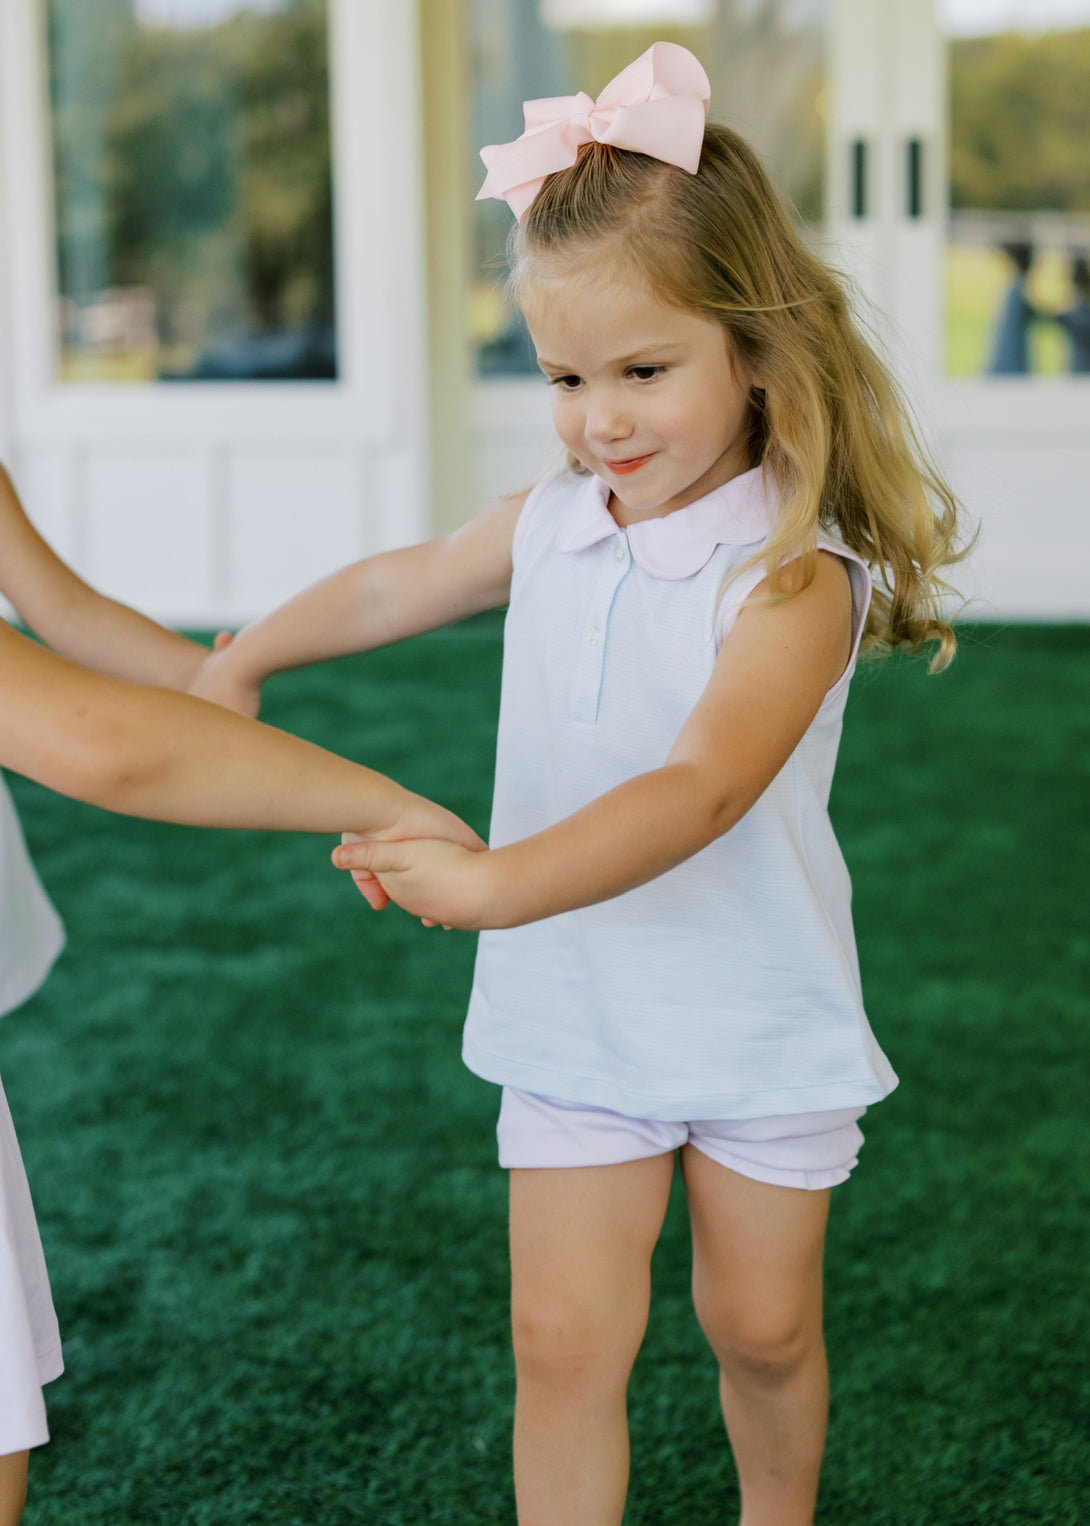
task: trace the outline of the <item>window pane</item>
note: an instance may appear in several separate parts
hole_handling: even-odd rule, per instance
[[[1090,44],[1090,0],[944,0],[940,11],[948,34],[951,95],[950,222],[946,259],[946,368],[949,375],[1046,376],[1090,373]]]
[[[325,0],[53,0],[46,0],[57,264],[57,374],[62,381],[329,379],[337,376]]]
[[[478,188],[485,175],[476,151],[480,145],[509,141],[523,131],[522,100],[584,92],[595,96],[610,79],[657,40],[675,41],[691,49],[705,66],[711,85],[711,117],[738,130],[758,149],[779,190],[808,222],[821,221],[824,171],[823,54],[828,0],[634,0],[470,0],[472,21],[473,141],[471,184]],[[474,204],[470,321],[479,375],[538,373],[533,353],[518,316],[507,312],[498,289],[505,271],[504,248],[512,218],[506,204],[492,200]],[[665,18],[690,17],[681,25]]]

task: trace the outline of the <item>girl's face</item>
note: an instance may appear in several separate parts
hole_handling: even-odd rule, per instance
[[[554,424],[567,450],[611,488],[610,508],[620,525],[664,516],[693,502],[749,468],[746,443],[751,377],[731,355],[725,330],[712,319],[663,304],[644,282],[592,270],[533,282],[523,292],[523,306],[541,367],[552,386]]]

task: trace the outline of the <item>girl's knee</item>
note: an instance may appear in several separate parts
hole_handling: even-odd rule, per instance
[[[613,1388],[626,1383],[639,1346],[615,1320],[595,1317],[587,1312],[554,1307],[549,1308],[513,1310],[512,1331],[516,1367],[520,1381],[578,1394]]]
[[[720,1365],[726,1374],[744,1375],[771,1387],[787,1381],[824,1349],[820,1315],[816,1319],[795,1313],[758,1309],[727,1317],[720,1311],[699,1313],[702,1326]]]

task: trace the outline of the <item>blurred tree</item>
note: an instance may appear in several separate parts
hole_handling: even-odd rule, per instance
[[[332,171],[330,157],[329,97],[325,0],[295,0],[294,4],[265,18],[243,12],[230,24],[225,42],[233,60],[242,93],[241,212],[245,226],[250,295],[259,324],[332,323],[334,314]]]
[[[334,318],[333,213],[330,148],[326,0],[287,0],[268,13],[241,7],[219,25],[193,29],[138,24],[132,0],[48,0],[60,291],[83,307],[109,287],[150,288],[155,294],[161,337],[167,346],[186,340],[192,350],[221,340],[305,332],[320,336],[321,362],[280,351],[281,360],[261,365],[320,366],[314,374],[331,374]]]
[[[135,25],[132,0],[100,0],[92,7],[83,0],[50,0],[47,14],[57,250],[61,290],[77,302],[85,302],[111,283],[108,253],[109,201],[103,173],[107,119]]]
[[[240,248],[245,229],[239,207],[239,86],[220,49],[206,33],[135,28],[129,39],[110,112],[102,174],[109,191],[111,285],[153,287],[165,318],[185,301],[198,301],[206,308],[208,326],[237,325],[246,305]]]
[[[1013,33],[953,40],[950,55],[952,126],[950,161],[951,203],[954,208],[1090,212],[1090,28],[1028,36]]]

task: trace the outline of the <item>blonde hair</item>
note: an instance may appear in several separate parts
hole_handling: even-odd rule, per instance
[[[720,322],[733,352],[759,382],[752,390],[747,443],[750,463],[769,472],[781,500],[780,513],[763,550],[745,566],[766,563],[771,598],[783,598],[807,585],[815,573],[819,527],[834,531],[874,572],[874,594],[863,639],[867,647],[914,649],[937,640],[932,671],[947,665],[957,644],[942,602],[949,590],[939,571],[962,556],[957,500],[923,449],[898,386],[852,317],[842,280],[802,244],[752,150],[736,133],[709,123],[697,175],[642,155],[596,143],[584,146],[572,168],[549,175],[511,240],[511,286],[516,298],[543,268],[574,258],[573,270],[604,255],[611,271],[643,278],[661,301]],[[804,577],[786,586],[785,567],[800,557]]]

